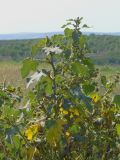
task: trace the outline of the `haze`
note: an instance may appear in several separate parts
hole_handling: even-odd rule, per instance
[[[120,0],[0,0],[0,34],[10,33],[29,32],[48,32],[63,31],[60,27],[64,24],[66,19],[78,17],[76,16],[83,16],[84,18],[84,22],[88,24],[90,26],[92,26],[92,28],[86,31],[95,32],[120,32],[120,7]]]

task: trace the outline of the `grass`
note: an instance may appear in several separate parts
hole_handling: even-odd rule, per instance
[[[111,65],[113,66],[107,65],[103,65],[105,66],[97,66],[103,75],[112,76],[118,73],[120,74],[120,65]]]
[[[23,85],[23,80],[20,73],[21,64],[19,63],[17,63],[9,61],[4,61],[0,62],[0,84],[1,84],[5,82],[9,85],[9,84],[17,86],[19,85]]]
[[[17,63],[12,61],[4,61],[0,62],[0,84],[3,84],[4,80],[5,81],[7,85],[12,84],[10,85],[19,86],[23,88],[25,87],[25,80],[23,80],[20,72],[20,69],[22,65],[21,63]],[[97,66],[97,69],[98,67],[102,75],[106,75],[110,80],[116,73],[120,73],[120,66]],[[51,67],[45,64],[41,64],[39,68],[40,69],[44,68],[48,68],[48,69]],[[118,86],[115,90],[115,92],[120,94],[120,85],[118,85]]]
[[[22,65],[23,64],[12,61],[1,61],[0,64],[0,85],[4,83],[4,82],[8,85],[10,84],[15,86],[19,86],[23,88],[24,86],[25,88],[25,80],[23,80],[21,74],[20,70],[22,66]],[[49,69],[50,67],[51,66],[42,63],[41,65],[40,63],[39,69],[43,69],[45,68]]]
[[[105,75],[106,76],[108,80],[113,81],[114,76],[118,74],[120,75],[120,66],[118,65],[105,65],[107,66],[103,65],[105,66],[97,66],[97,68],[99,68],[101,75]],[[117,85],[114,90],[113,92],[114,96],[116,94],[120,94],[120,82],[118,83],[117,84]]]

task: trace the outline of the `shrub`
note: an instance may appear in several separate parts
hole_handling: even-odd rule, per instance
[[[1,99],[0,104],[1,105],[0,110],[1,115],[0,122],[0,159],[9,159],[13,160],[17,158],[18,160],[22,159],[29,160],[48,160],[59,160],[64,159],[68,160],[81,159],[85,160],[102,159],[111,160],[119,158],[120,146],[120,123],[119,119],[120,115],[119,113],[120,101],[120,95],[113,95],[112,91],[119,79],[119,75],[116,75],[113,82],[108,81],[105,76],[100,76],[99,71],[95,67],[91,60],[85,54],[90,52],[87,47],[86,39],[84,35],[82,35],[81,29],[88,27],[86,24],[82,25],[82,18],[75,19],[69,19],[63,27],[64,29],[64,35],[55,35],[50,38],[47,37],[39,41],[38,45],[33,47],[31,56],[23,61],[23,66],[21,70],[23,78],[27,77],[27,88],[30,88],[27,97],[28,100],[25,106],[19,106],[19,102],[22,98],[22,94],[20,88],[16,89],[10,87],[1,87],[0,95]],[[47,69],[39,70],[39,63],[45,63]],[[45,58],[39,59],[37,54],[38,52],[46,54]]]

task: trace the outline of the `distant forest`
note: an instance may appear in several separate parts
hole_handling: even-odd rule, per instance
[[[120,64],[120,36],[104,35],[96,35],[92,34],[88,36],[86,36],[88,45],[89,48],[91,53],[88,55],[93,58],[94,62],[99,65],[110,64],[111,64],[115,65]],[[38,44],[36,43],[40,40],[38,39],[30,40],[1,40],[0,43],[0,60],[9,60],[20,61],[31,54],[31,49],[34,44]],[[41,56],[43,56],[42,54]]]

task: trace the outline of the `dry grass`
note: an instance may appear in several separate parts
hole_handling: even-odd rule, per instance
[[[8,61],[9,62],[0,62],[0,84],[3,84],[4,82],[8,85],[10,84],[14,86],[19,86],[23,88],[25,87],[25,80],[22,79],[21,73],[20,71],[22,64]],[[42,64],[39,65],[39,69],[42,69],[47,68],[45,69],[50,69],[50,66],[42,63]]]
[[[0,84],[2,84],[4,82],[9,85],[9,84],[17,86],[20,85],[20,86],[23,85],[23,80],[21,76],[20,71],[21,64],[16,63],[12,62],[0,62]]]
[[[0,62],[0,84],[2,84],[5,80],[7,85],[9,85],[10,84],[15,86],[19,86],[23,88],[25,87],[25,80],[22,79],[20,71],[21,65],[20,63],[10,62]],[[106,76],[110,78],[109,79],[113,78],[113,77],[116,73],[120,73],[120,66],[104,66],[98,67],[98,66],[96,67],[100,69],[101,74],[106,75],[108,75]],[[45,64],[40,64],[39,70],[40,69],[45,68],[50,69],[50,66]],[[118,94],[119,93],[120,95],[120,83],[119,83],[114,92]]]

